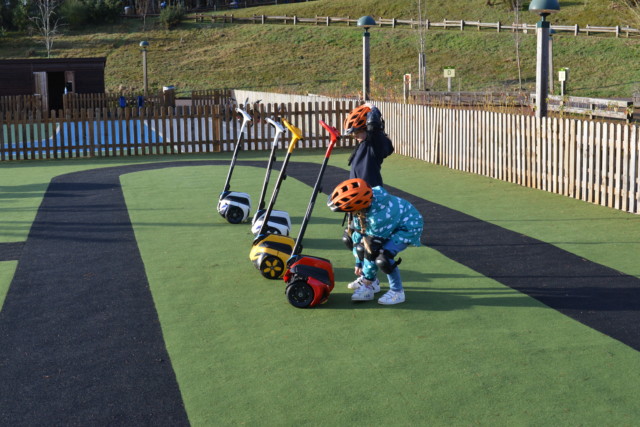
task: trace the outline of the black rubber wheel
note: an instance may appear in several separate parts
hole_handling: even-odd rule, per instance
[[[275,280],[280,279],[284,274],[285,270],[285,266],[283,261],[279,258],[275,256],[269,255],[265,255],[261,261],[259,269],[263,277],[268,279]]]
[[[296,280],[287,286],[286,291],[286,295],[290,304],[298,308],[306,308],[310,305],[313,300],[314,296],[314,292],[310,285],[309,285],[303,280]]]
[[[244,215],[242,209],[236,206],[230,206],[227,211],[226,216],[227,221],[232,224],[238,224],[242,222]]]

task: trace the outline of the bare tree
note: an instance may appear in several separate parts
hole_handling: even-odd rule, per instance
[[[426,90],[426,56],[425,52],[426,46],[426,0],[424,0],[424,6],[422,0],[417,0],[418,22],[419,50],[418,48],[418,90]]]
[[[58,36],[60,28],[60,19],[57,15],[56,10],[60,4],[60,0],[35,0],[34,4],[36,8],[36,14],[29,18],[33,23],[42,36],[47,53],[47,57],[50,57],[54,41],[54,39]]]
[[[507,8],[508,6],[509,10],[518,11],[521,9],[522,4],[522,0],[506,0]]]
[[[136,0],[135,3],[137,15],[141,15],[143,19],[143,31],[146,30],[146,18],[147,14],[152,13],[157,13],[156,6],[156,2],[152,0]]]
[[[511,0],[513,4],[514,15],[516,30],[514,33],[515,41],[515,45],[516,61],[518,73],[518,86],[519,90],[523,90],[522,83],[522,75],[520,53],[520,48],[521,32],[518,28],[520,24],[520,14],[521,4],[522,0]]]

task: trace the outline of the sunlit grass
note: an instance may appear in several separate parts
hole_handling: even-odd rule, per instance
[[[179,96],[187,97],[191,90],[226,88],[337,96],[357,96],[362,87],[362,31],[356,27],[339,24],[328,26],[270,24],[266,25],[214,23],[205,19],[201,24],[188,19],[176,30],[164,31],[153,18],[148,18],[145,32],[141,21],[128,19],[118,24],[69,33],[56,40],[53,54],[58,57],[107,57],[106,87],[109,92],[141,89],[142,75],[139,42],[146,39],[150,44],[148,59],[149,89],[154,91],[168,85],[175,85]],[[426,84],[431,91],[447,90],[447,81],[441,73],[444,66],[457,68],[451,89],[463,91],[514,91],[521,87],[526,91],[534,90],[536,51],[535,35],[531,33],[521,35],[520,52],[522,82],[519,82],[514,33],[468,30],[431,30],[426,35],[427,73]],[[640,38],[580,37],[560,33],[554,36],[554,68],[567,67],[571,70],[567,93],[575,96],[620,97],[630,98],[640,82],[640,69],[635,65],[640,52]],[[418,31],[405,27],[393,28],[371,28],[371,90],[374,98],[402,100],[402,77],[409,72],[417,82]],[[292,4],[233,10],[236,16],[257,14],[313,16],[320,15],[357,17],[364,14],[387,17],[411,18],[415,16],[411,1],[384,2],[376,0],[359,0],[350,2],[319,0]],[[502,2],[493,7],[486,6],[486,0],[429,1],[427,15],[434,22],[445,18],[510,23],[515,19]],[[553,22],[607,25],[622,24],[621,9],[606,9],[609,2],[592,0],[571,2],[561,6],[562,11],[552,17]],[[45,51],[37,38],[11,34],[0,39],[0,54],[3,58],[42,57]],[[538,19],[534,13],[522,12],[521,21],[532,23]]]

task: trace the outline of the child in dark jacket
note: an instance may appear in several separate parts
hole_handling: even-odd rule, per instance
[[[391,195],[381,186],[371,188],[363,179],[349,179],[339,184],[334,190],[329,198],[328,205],[333,212],[348,212],[353,214],[352,233],[351,237],[354,245],[353,252],[356,259],[355,272],[358,284],[352,296],[352,301],[368,301],[374,299],[374,295],[380,288],[376,276],[378,268],[388,275],[390,290],[377,300],[380,304],[391,305],[405,302],[405,296],[398,266],[401,260],[395,261],[393,257],[410,245],[420,246],[420,238],[423,228],[423,218],[414,206],[404,199]]]
[[[344,122],[344,133],[348,135],[353,134],[358,143],[348,162],[350,169],[350,178],[361,178],[372,187],[383,186],[383,181],[381,173],[381,166],[384,159],[393,153],[394,149],[392,142],[384,132],[384,123],[378,108],[369,104],[364,104],[351,111]]]

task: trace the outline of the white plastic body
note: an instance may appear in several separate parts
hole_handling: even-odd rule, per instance
[[[277,230],[277,233],[284,236],[288,236],[291,228],[291,223],[289,214],[285,211],[273,210],[270,215],[267,227],[273,230]],[[260,215],[254,216],[251,229],[252,233],[257,236],[262,226],[264,219],[264,211]]]
[[[223,197],[219,199],[217,206],[218,213],[222,216],[226,218],[229,208],[233,206],[237,207],[241,209],[243,213],[242,221],[240,222],[245,222],[249,217],[251,209],[251,199],[249,194],[240,192],[232,192],[234,191],[228,193]]]

